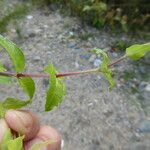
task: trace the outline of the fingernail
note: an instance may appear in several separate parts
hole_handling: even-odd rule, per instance
[[[0,119],[0,142],[2,140],[4,135],[8,128],[8,125],[7,125],[5,120],[4,119]]]
[[[5,116],[6,120],[11,128],[20,133],[23,133],[28,132],[28,129],[29,131],[32,125],[32,118],[30,114],[22,111],[10,110],[8,111],[7,111]]]

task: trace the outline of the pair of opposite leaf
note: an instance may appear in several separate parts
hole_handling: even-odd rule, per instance
[[[45,72],[49,74],[51,76],[50,79],[50,87],[47,92],[45,108],[46,111],[48,111],[52,109],[56,106],[62,101],[62,97],[63,97],[65,93],[65,89],[61,79],[57,79],[55,75],[56,73],[56,71],[53,65],[48,65],[50,66],[46,67]],[[32,102],[32,99],[34,95],[35,91],[35,84],[32,78],[30,77],[20,77],[15,79],[19,82],[19,84],[27,94],[29,98],[29,99],[25,101],[14,98],[7,98],[5,101],[1,102],[0,103],[0,107],[4,109],[0,109],[0,114],[4,114],[2,111],[10,109],[17,109],[23,107]],[[11,59],[15,69],[16,73],[20,73],[24,71],[25,67],[25,58],[23,53],[21,49],[15,44],[10,41],[6,38],[1,35],[0,36],[0,44],[6,51],[9,55]],[[7,83],[9,80],[10,82],[10,77],[8,77],[0,76],[0,83]],[[3,65],[4,64],[0,64],[0,72],[5,72],[6,70]]]
[[[61,103],[62,99],[65,94],[65,87],[60,78],[56,78],[56,74],[57,72],[52,64],[47,67],[46,66],[45,72],[49,74],[50,76],[50,86],[47,92],[46,99],[45,110],[48,111],[52,109],[60,103]],[[30,77],[22,77],[18,78],[15,78],[18,80],[19,84],[27,94],[30,98],[26,101],[22,101],[17,99],[12,98],[8,98],[3,102],[0,103],[2,108],[3,106],[5,110],[6,109],[15,109],[23,107],[29,103],[31,102],[35,92],[35,85],[33,79]],[[0,36],[0,45],[5,48],[11,59],[14,66],[15,72],[19,73],[23,72],[25,68],[25,59],[24,55],[22,51],[18,46],[1,35]],[[110,69],[109,68],[110,61],[108,56],[104,51],[100,49],[94,48],[93,50],[97,55],[101,55],[103,57],[103,61],[99,68],[99,71],[103,73],[104,76],[108,81],[110,85],[110,89],[114,88],[115,83],[113,79],[112,78],[112,73]],[[148,52],[150,51],[150,43],[145,43],[147,44],[138,44],[131,46],[130,47],[126,49],[126,56],[134,60],[140,59],[142,57]],[[0,76],[0,81],[7,82],[8,77],[4,77]],[[6,70],[1,63],[0,66],[0,72],[2,72],[6,71]]]
[[[99,67],[99,71],[103,73],[104,76],[109,83],[110,84],[109,88],[112,89],[115,85],[115,83],[112,77],[112,73],[110,69],[109,70],[110,60],[108,56],[104,51],[100,49],[95,48],[91,51],[98,55],[101,55],[103,57],[103,61],[101,65]],[[144,55],[148,52],[150,52],[150,43],[145,43],[147,44],[136,44],[131,46],[127,48],[126,49],[126,55],[125,53],[124,58],[127,57],[133,60],[137,60],[144,56],[146,56]]]
[[[56,78],[56,74],[57,72],[53,65],[52,64],[45,68],[45,72],[49,74],[50,76],[49,82],[50,84],[49,90],[48,88],[46,96],[45,110],[48,111],[52,110],[54,107],[59,105],[62,101],[62,99],[65,94],[65,87],[63,83],[61,78]],[[27,94],[29,98],[28,100],[24,101],[18,99],[12,98],[8,98],[4,101],[0,103],[1,107],[4,107],[3,110],[12,109],[17,109],[25,106],[29,103],[31,103],[35,92],[35,85],[33,79],[30,77],[20,77],[15,79],[19,82],[19,84]],[[14,66],[16,73],[20,73],[24,71],[25,67],[25,58],[23,53],[21,49],[15,44],[6,38],[1,35],[0,36],[0,45],[6,50],[10,57]],[[98,71],[102,72],[104,76],[108,81],[110,85],[110,89],[111,89],[115,86],[115,82],[112,78],[112,73],[110,69],[109,68],[110,61],[108,56],[104,51],[100,49],[94,48],[93,51],[95,53],[102,56],[103,60],[102,64],[99,67]],[[125,56],[130,58],[134,60],[137,60],[144,56],[146,53],[150,51],[150,43],[145,43],[147,44],[136,44],[131,46],[126,49],[126,53]],[[8,77],[0,76],[0,81],[7,82],[7,80],[11,77]],[[6,71],[6,70],[1,63],[0,66],[0,72],[2,72]]]

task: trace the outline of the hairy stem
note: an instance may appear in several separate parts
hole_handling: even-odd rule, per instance
[[[15,74],[17,73],[4,72],[0,72],[0,76],[13,77],[18,77],[16,78],[22,77],[26,77],[41,78],[49,78],[49,75],[45,74],[33,74],[23,73],[19,73]],[[60,73],[56,74],[56,76],[57,78],[62,77],[77,75],[92,73],[100,71],[99,70],[99,68],[95,68],[95,69],[86,70],[82,71],[74,72]],[[124,56],[111,63],[110,63],[109,67],[111,67],[115,65],[116,64],[117,64],[122,61],[126,58],[126,55],[124,55]]]

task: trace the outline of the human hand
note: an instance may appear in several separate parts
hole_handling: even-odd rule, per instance
[[[46,147],[41,150],[60,150],[61,148],[61,140],[60,136],[56,130],[49,126],[41,126],[38,119],[37,119],[36,115],[29,111],[21,110],[18,111],[14,110],[8,110],[5,115],[5,119],[0,119],[0,141],[2,140],[3,136],[7,130],[9,128],[10,128],[14,131],[21,134],[21,135],[25,135],[24,142],[24,146],[25,150],[29,150],[33,145],[38,143],[41,142],[49,140],[55,141],[54,143],[50,144]]]

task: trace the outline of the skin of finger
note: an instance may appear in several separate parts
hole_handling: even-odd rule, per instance
[[[38,132],[40,127],[38,118],[31,112],[30,111],[22,110],[16,111],[18,110],[8,110],[5,115],[5,119],[9,127],[16,132],[22,134],[20,135],[25,135],[24,141],[26,141],[30,140],[35,137]]]
[[[46,147],[41,150],[60,150],[61,148],[61,138],[59,133],[53,128],[49,126],[41,126],[39,131],[35,138],[30,141],[26,142],[25,143],[25,150],[29,150],[33,145],[39,142],[46,141],[51,141],[53,142]]]
[[[8,126],[5,120],[6,119],[0,119],[0,142],[2,140],[5,133],[8,129]]]

